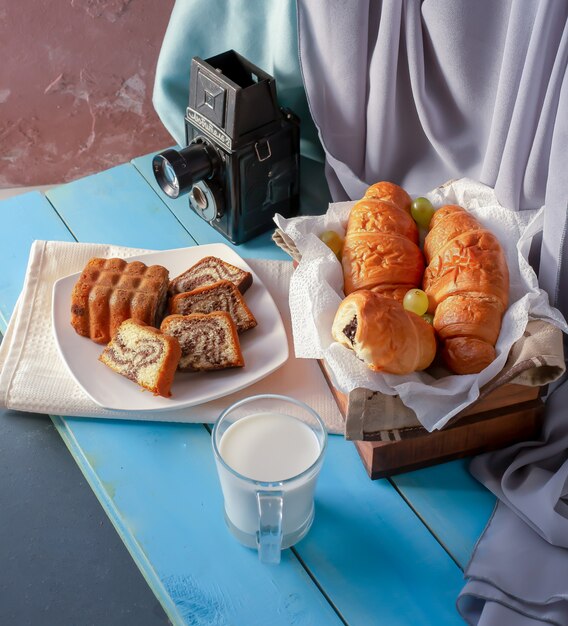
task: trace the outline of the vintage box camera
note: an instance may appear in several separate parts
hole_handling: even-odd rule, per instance
[[[189,103],[185,116],[186,147],[179,151],[171,149],[156,155],[153,160],[153,171],[162,190],[173,199],[189,191],[189,207],[233,243],[239,244],[273,227],[272,217],[276,212],[288,218],[297,214],[299,203],[299,120],[293,112],[278,106],[275,79],[234,51],[230,50],[204,61],[196,56],[192,60],[190,78]]]

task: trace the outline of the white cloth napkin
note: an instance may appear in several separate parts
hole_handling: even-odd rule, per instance
[[[344,433],[343,420],[317,363],[313,360],[297,359],[293,355],[291,323],[288,302],[289,285],[293,270],[291,262],[251,259],[247,261],[271,293],[282,316],[290,345],[290,356],[287,362],[275,372],[244,390],[195,407],[162,412],[140,413],[114,412],[101,408],[90,400],[69,373],[58,352],[53,335],[51,312],[53,283],[60,278],[81,271],[90,257],[127,257],[143,254],[151,251],[109,245],[43,241],[35,241],[32,246],[23,289],[16,306],[0,349],[0,405],[16,410],[68,416],[205,423],[212,423],[222,410],[238,399],[261,393],[273,393],[292,396],[305,402],[321,415],[330,433]]]
[[[447,183],[426,195],[434,205],[458,204],[464,207],[497,236],[506,253],[510,276],[509,307],[504,317],[501,332],[496,346],[497,357],[491,365],[477,375],[446,375],[435,378],[431,372],[419,372],[404,376],[374,373],[348,349],[333,340],[331,329],[336,310],[344,297],[342,268],[335,256],[318,237],[324,230],[335,230],[343,235],[353,202],[332,203],[325,215],[285,219],[277,214],[275,221],[280,229],[293,240],[301,256],[301,260],[292,278],[290,286],[290,303],[296,357],[325,360],[336,387],[346,394],[359,387],[389,395],[399,395],[404,404],[413,410],[421,424],[429,431],[442,428],[449,419],[478,398],[480,389],[503,369],[511,347],[522,335],[530,318],[546,320],[568,333],[568,327],[561,313],[549,305],[547,294],[539,288],[537,278],[528,261],[528,255],[533,237],[542,231],[544,210],[516,212],[499,206],[494,189],[466,178]]]

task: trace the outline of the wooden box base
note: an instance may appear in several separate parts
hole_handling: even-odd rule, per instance
[[[353,441],[371,479],[377,479],[455,459],[497,449],[519,441],[536,438],[540,432],[544,404],[540,398],[541,388],[523,386],[511,383],[498,388],[456,416],[447,428],[429,433],[423,428],[410,428],[393,440],[380,440]],[[349,411],[349,397],[333,388],[323,365],[322,369],[343,416]]]
[[[540,430],[544,403],[539,399],[528,402],[469,416],[454,425],[442,430],[430,433],[419,430],[415,436],[397,441],[358,441],[354,442],[369,476],[373,479],[381,478],[447,461],[504,447],[513,443],[537,437]]]

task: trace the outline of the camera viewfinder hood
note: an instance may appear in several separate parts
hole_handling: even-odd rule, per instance
[[[277,100],[275,79],[233,50],[230,50],[202,61],[198,56],[192,59],[190,76],[189,103],[186,115],[190,121],[203,129],[205,133],[211,135],[229,150],[235,149],[240,141],[252,132],[278,122],[281,116]]]

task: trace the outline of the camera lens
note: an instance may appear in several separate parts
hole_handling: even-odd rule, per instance
[[[175,172],[171,165],[166,161],[162,161],[162,168],[164,180],[169,184],[175,187],[179,186]]]
[[[213,176],[219,166],[220,160],[215,149],[207,143],[200,141],[191,144],[187,147],[179,151],[172,149],[167,150],[153,157],[153,169],[155,177],[162,190],[171,198],[175,198],[188,192],[196,182]]]
[[[200,187],[195,186],[192,190],[193,197],[192,199],[195,203],[198,208],[202,211],[206,209],[208,205],[208,201],[206,196]]]
[[[179,182],[175,171],[171,164],[166,160],[161,160],[159,163],[159,172],[155,171],[156,177],[163,191],[170,197],[174,198],[179,196]]]
[[[191,208],[202,218],[207,222],[211,222],[223,216],[224,202],[222,187],[213,181],[200,181],[193,186],[189,195],[189,203]]]

